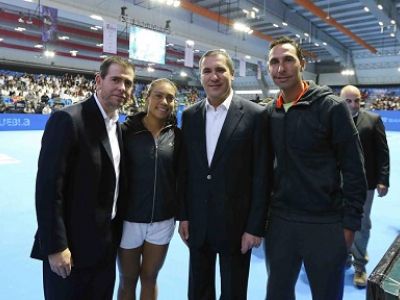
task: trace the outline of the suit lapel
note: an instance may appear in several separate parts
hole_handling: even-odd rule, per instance
[[[197,141],[198,145],[199,146],[195,148],[198,149],[197,153],[198,153],[200,161],[201,161],[208,167],[207,153],[206,142],[206,136],[205,129],[206,125],[205,120],[205,100],[203,100],[203,104],[199,105],[195,113],[194,124],[194,130],[198,130],[199,132],[199,136]]]
[[[229,109],[220,134],[216,147],[211,164],[211,168],[214,166],[223,153],[228,142],[240,121],[243,115],[242,104],[237,98],[233,97],[232,101],[230,105]]]
[[[93,136],[97,137],[100,141],[108,157],[113,165],[113,157],[110,143],[105,125],[104,119],[93,95],[88,101],[89,123],[88,121],[89,126],[92,126],[94,135]]]
[[[356,123],[356,127],[358,127],[363,121],[364,117],[364,113],[360,110],[358,115]]]

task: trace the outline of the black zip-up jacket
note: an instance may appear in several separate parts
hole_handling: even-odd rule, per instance
[[[270,213],[293,221],[313,223],[320,223],[343,222],[343,227],[355,231],[360,228],[362,213],[367,189],[360,140],[346,103],[332,93],[328,87],[321,87],[310,81],[308,90],[296,104],[289,108],[287,112],[277,104],[277,100],[270,102],[266,109],[269,115],[271,142],[275,156],[274,171],[274,182]]]
[[[123,137],[126,157],[127,171],[127,210],[125,216],[126,221],[142,223],[148,223],[162,221],[176,216],[178,202],[176,194],[177,184],[178,160],[181,142],[181,134],[180,129],[176,127],[174,123],[166,125],[162,130],[156,141],[150,131],[146,129],[142,122],[145,113],[141,112],[127,119],[122,126]]]

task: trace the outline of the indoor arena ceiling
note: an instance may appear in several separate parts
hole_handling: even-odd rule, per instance
[[[400,48],[400,33],[398,25],[400,21],[398,17],[400,10],[400,0],[383,0],[379,1],[371,0],[328,0],[320,1],[298,0],[267,0],[229,1],[193,0],[191,2],[231,19],[244,22],[257,33],[261,33],[268,38],[273,39],[285,35],[299,40],[303,48],[312,53],[317,55],[318,60],[340,60],[344,61],[351,60],[356,50],[367,50],[371,56],[392,53],[398,55]]]
[[[200,22],[214,33],[229,35],[234,35],[233,22],[240,22],[247,25],[253,31],[250,43],[257,39],[264,43],[266,49],[269,42],[278,37],[284,35],[297,39],[307,53],[309,62],[317,64],[328,64],[332,63],[354,65],[354,60],[361,57],[377,58],[384,56],[400,57],[400,35],[399,26],[400,0],[328,0],[320,1],[298,0],[180,0],[180,6],[174,10],[163,11],[163,19],[176,18],[188,23]],[[57,54],[69,57],[71,48],[78,50],[81,58],[89,60],[98,60],[102,49],[98,46],[102,41],[102,32],[91,30],[90,26],[102,24],[89,18],[90,9],[97,14],[104,13],[117,19],[121,16],[121,7],[128,7],[128,11],[135,11],[135,7],[151,12],[156,12],[162,5],[159,0],[62,0],[46,1],[0,0],[0,47],[30,50],[40,55],[42,50],[32,47],[41,42],[41,19],[36,17],[40,4],[59,8],[58,37],[68,36],[69,40],[57,40]],[[167,67],[183,65],[183,43],[167,47]],[[120,55],[127,55],[127,42],[124,27],[119,26],[118,51]],[[184,25],[171,31],[171,35],[179,35],[185,32]],[[15,30],[18,26],[27,28],[23,33]],[[260,59],[265,59],[265,53],[257,53]],[[196,41],[196,34],[192,34],[192,39]],[[203,49],[197,55],[197,60]],[[24,22],[20,22],[21,16]]]

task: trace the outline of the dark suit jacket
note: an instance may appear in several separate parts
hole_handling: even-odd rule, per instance
[[[90,99],[52,114],[47,123],[42,140],[42,145],[39,158],[36,186],[36,207],[38,227],[31,256],[35,258],[46,259],[49,254],[56,253],[69,247],[75,267],[85,267],[94,265],[106,259],[113,259],[115,254],[116,246],[119,242],[122,223],[118,214],[122,209],[122,197],[123,189],[120,184],[120,196],[117,202],[117,217],[112,221],[111,216],[116,180],[110,144],[102,115],[92,95]],[[123,165],[123,149],[119,126],[117,124],[121,155],[121,168]],[[123,168],[120,172],[120,183],[123,183]]]
[[[356,122],[356,126],[358,130],[363,150],[365,163],[366,175],[368,183],[368,189],[375,189],[378,183],[380,183],[389,186],[389,150],[386,138],[384,125],[379,115],[364,110],[360,110]]]
[[[266,151],[267,132],[266,127],[266,115],[262,107],[247,100],[234,96],[221,131],[210,168],[207,161],[205,123],[205,99],[183,112],[183,164],[184,168],[182,186],[180,220],[189,220],[189,246],[193,247],[200,246],[206,242],[218,251],[240,252],[241,237],[244,232],[263,237],[265,226],[267,203],[267,157],[270,157]]]

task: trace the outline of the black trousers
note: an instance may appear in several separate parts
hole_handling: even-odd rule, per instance
[[[218,253],[220,270],[221,284],[221,295],[219,299],[224,300],[238,300],[247,299],[247,289],[251,252],[251,249],[245,254],[241,254],[239,250],[233,254],[231,253],[219,253],[209,245],[204,245],[201,247],[190,247],[190,254],[189,279],[189,300],[216,300],[215,283],[215,276],[216,258]]]
[[[293,222],[282,219],[278,217],[272,217],[268,225],[265,240],[266,261],[268,273],[267,295],[266,300],[295,300],[295,286],[302,264],[304,264],[305,269],[309,282],[313,300],[341,300],[343,295],[345,264],[347,256],[347,248],[344,236],[343,225],[339,223],[322,224]]]
[[[115,269],[116,267],[115,260],[107,260],[96,266],[85,268],[77,268],[73,267],[70,275],[65,279],[59,276],[51,270],[47,259],[43,263],[43,273],[44,295],[46,300],[112,300],[115,281]]]

